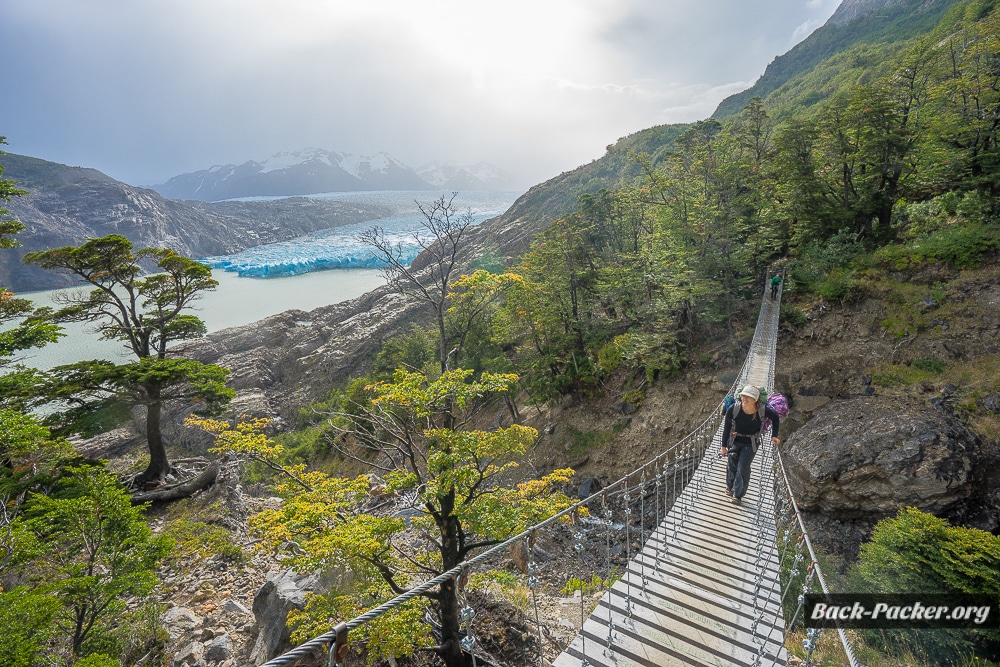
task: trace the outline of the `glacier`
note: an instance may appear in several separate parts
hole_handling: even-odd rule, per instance
[[[402,261],[408,266],[421,251],[420,241],[427,241],[430,235],[422,225],[427,220],[417,211],[411,210],[385,218],[328,229],[286,241],[254,247],[229,255],[201,258],[201,262],[215,269],[235,272],[240,276],[267,278],[288,276],[328,269],[363,268],[382,268],[385,264],[378,259],[370,247],[360,241],[359,237],[361,233],[376,226],[382,229],[387,240],[399,249]],[[513,197],[497,197],[497,193],[489,193],[489,197],[481,198],[472,213],[474,224],[478,224],[505,211],[513,201]],[[378,192],[373,199],[385,200],[386,192]],[[461,197],[455,200],[456,204],[465,203]],[[411,199],[408,208],[415,208]]]

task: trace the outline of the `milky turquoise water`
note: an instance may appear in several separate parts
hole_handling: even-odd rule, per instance
[[[247,324],[290,309],[310,310],[357,297],[385,283],[380,271],[373,269],[334,269],[278,278],[263,279],[239,276],[233,273],[215,270],[212,275],[219,283],[219,287],[202,295],[190,312],[203,320],[210,332]],[[21,363],[41,369],[88,359],[105,359],[120,362],[133,360],[121,342],[101,341],[87,324],[69,323],[64,326],[65,337],[43,348],[22,353]],[[19,297],[30,298],[37,306],[52,305],[57,308],[56,296],[78,290],[70,288],[50,291],[19,293]]]

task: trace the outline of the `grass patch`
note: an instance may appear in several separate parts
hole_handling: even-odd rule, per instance
[[[915,359],[912,365],[918,369],[918,370],[935,375],[941,374],[944,370],[944,364],[942,361],[935,359]]]
[[[222,499],[216,499],[210,502],[200,502],[198,498],[189,498],[171,504],[167,510],[165,518],[167,522],[161,534],[174,539],[175,547],[168,561],[172,566],[183,560],[211,558],[217,556],[230,563],[245,564],[249,562],[249,558],[234,541],[231,532],[224,527],[215,523],[226,511]]]
[[[582,591],[582,595],[588,595],[611,587],[620,577],[620,573],[617,567],[612,569],[610,576],[606,579],[602,579],[598,574],[594,574],[588,579],[583,579],[575,577],[570,577],[559,593],[565,595],[572,595],[578,591]]]
[[[594,448],[608,443],[613,438],[613,433],[607,431],[599,430],[581,431],[571,426],[568,429],[570,440],[569,455],[574,456],[581,455]]]
[[[945,369],[944,363],[935,359],[919,359],[911,363],[893,364],[884,364],[872,374],[872,383],[886,388],[913,386],[920,383],[939,379]]]
[[[958,388],[955,395],[955,405],[965,413],[967,426],[975,433],[986,440],[1000,443],[1000,416],[983,405],[987,398],[1000,391],[1000,354],[988,354],[946,363],[936,359],[918,359],[909,364],[884,364],[872,372],[873,383],[888,389],[909,387],[924,382],[932,382],[938,385],[945,383],[951,384]]]
[[[501,599],[505,600],[524,612],[531,607],[531,590],[516,573],[506,570],[489,570],[481,573],[474,573],[470,576],[469,587],[475,589],[485,591]]]

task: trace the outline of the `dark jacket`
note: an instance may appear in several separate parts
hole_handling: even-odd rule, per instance
[[[743,412],[741,405],[738,401],[731,409],[726,411],[723,431],[722,446],[737,449],[742,446],[752,444],[755,436],[760,436],[762,423],[759,413],[747,414]],[[765,403],[764,408],[764,417],[771,419],[771,437],[777,437],[780,426],[780,417],[774,409]]]

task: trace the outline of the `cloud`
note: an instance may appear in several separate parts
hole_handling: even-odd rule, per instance
[[[97,168],[129,183],[146,184],[216,164],[242,162],[308,146],[366,154],[384,150],[414,166],[433,160],[489,161],[521,175],[526,186],[601,156],[607,143],[658,123],[692,121],[709,115],[722,98],[755,80],[769,62],[833,12],[835,0],[516,0],[486,4],[453,0],[340,2],[327,0],[174,0],[164,3],[111,0],[6,0],[0,4],[0,57],[8,64],[0,126],[12,152]]]

